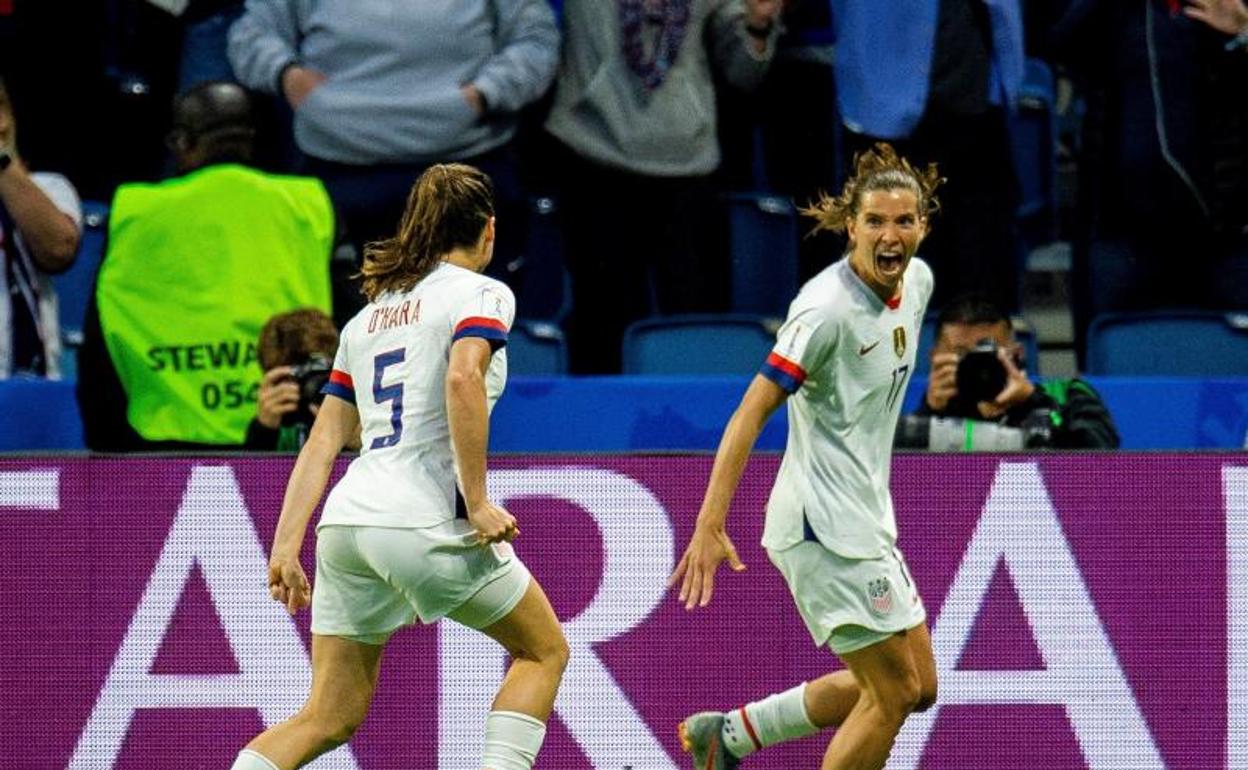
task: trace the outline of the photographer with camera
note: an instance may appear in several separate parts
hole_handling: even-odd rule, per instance
[[[261,331],[258,344],[258,359],[264,372],[257,395],[257,413],[248,427],[244,448],[259,451],[298,451],[304,443],[323,397],[321,389],[328,379],[337,350],[339,336],[331,318],[320,310],[307,308],[272,316]]]
[[[897,446],[943,450],[1063,448],[1107,449],[1119,446],[1119,438],[1109,412],[1094,389],[1082,379],[1053,379],[1034,383],[1027,375],[1021,346],[1016,340],[1008,316],[984,295],[966,294],[954,300],[940,312],[930,363],[930,375],[923,403],[898,429]]]

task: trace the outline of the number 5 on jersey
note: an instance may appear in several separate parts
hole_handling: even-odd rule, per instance
[[[403,388],[402,382],[387,386],[382,384],[386,368],[401,363],[405,360],[405,349],[401,348],[379,353],[374,359],[374,373],[372,390],[375,403],[381,405],[387,401],[391,401],[391,423],[393,430],[391,434],[375,438],[370,445],[370,449],[380,449],[396,445],[400,440],[402,432]]]

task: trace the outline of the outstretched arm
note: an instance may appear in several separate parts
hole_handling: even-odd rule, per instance
[[[323,494],[336,458],[346,444],[358,431],[359,415],[353,404],[334,396],[328,396],[321,406],[309,437],[298,457],[287,486],[269,563],[269,588],[272,598],[283,603],[291,614],[310,603],[310,587],[299,561],[299,557],[309,520]]]
[[[746,569],[725,530],[729,507],[755,442],[772,413],[784,402],[788,395],[779,385],[759,374],[754,378],[726,427],[717,451],[711,475],[692,538],[668,582],[669,586],[681,583],[679,598],[688,609],[707,605],[712,597],[715,572],[726,558],[734,572]]]

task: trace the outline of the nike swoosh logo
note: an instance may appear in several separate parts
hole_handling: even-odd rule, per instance
[[[880,342],[880,340],[878,340],[870,345],[865,345],[861,346],[858,352],[859,356],[864,356],[876,347]]]

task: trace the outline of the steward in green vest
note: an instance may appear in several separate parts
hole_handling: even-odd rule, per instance
[[[334,210],[324,187],[317,179],[267,174],[242,164],[249,160],[253,135],[246,93],[235,84],[207,83],[180,97],[175,107],[175,128],[169,140],[185,175],[156,184],[129,184],[119,187],[111,207],[107,251],[96,285],[97,328],[89,317],[87,335],[99,334],[94,355],[88,349],[80,366],[79,393],[88,445],[95,449],[153,448],[203,445],[242,447],[255,410],[261,374],[256,347],[261,328],[271,316],[300,308],[331,309],[330,260],[335,238]],[[110,368],[121,391],[110,395],[120,403],[106,403]]]

